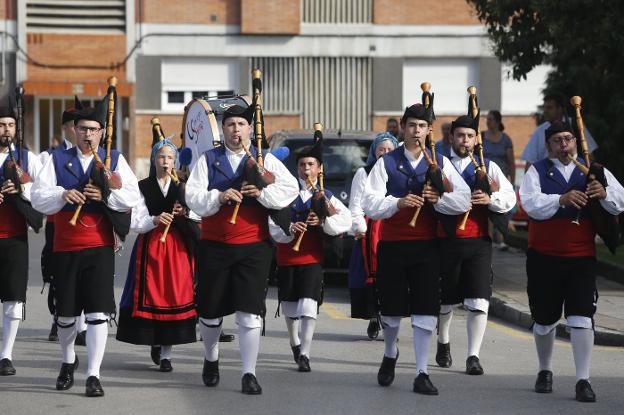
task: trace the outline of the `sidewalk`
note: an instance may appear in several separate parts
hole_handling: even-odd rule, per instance
[[[490,314],[509,322],[529,329],[532,323],[526,291],[526,256],[523,250],[510,247],[509,251],[503,252],[494,249],[492,265],[494,274],[492,298],[490,308]],[[598,275],[597,284],[599,297],[597,311],[594,317],[595,323],[595,344],[624,347],[624,285],[606,279]],[[565,330],[565,320],[562,319],[557,329],[557,335],[563,337],[569,337]]]

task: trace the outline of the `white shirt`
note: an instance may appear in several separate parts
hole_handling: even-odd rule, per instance
[[[28,173],[31,177],[34,182],[39,175],[42,167],[38,157],[34,154],[28,150]],[[29,202],[31,199],[31,193],[33,182],[31,182],[22,184],[22,190],[21,197]],[[0,167],[4,164],[6,160],[9,156],[8,151],[4,152],[0,152]],[[15,151],[15,146],[11,144],[11,149]]]
[[[54,163],[54,152],[51,157],[47,160],[33,186],[32,193],[32,204],[35,209],[46,215],[51,215],[57,213],[65,206],[66,202],[63,198],[63,194],[66,189],[57,185],[56,174]],[[121,189],[111,189],[111,193],[106,201],[106,205],[111,209],[120,212],[126,212],[131,210],[139,201],[141,197],[137,179],[124,158],[120,153],[115,171],[120,175],[122,184]],[[85,155],[77,147],[77,154],[84,171],[86,171],[89,165],[93,160],[93,155],[89,153]]]
[[[509,211],[516,205],[516,195],[512,185],[497,164],[490,159],[487,173],[490,178],[499,185],[499,190],[490,194],[490,204],[488,205],[488,209],[497,213],[504,213]],[[470,157],[459,157],[452,148],[450,150],[451,162],[457,171],[461,173],[472,163]]]
[[[132,209],[131,226],[131,230],[143,234],[155,229],[158,225],[153,224],[155,216],[150,215],[146,203],[144,196],[141,193],[139,203]],[[172,180],[167,175],[163,186],[159,180],[156,180],[162,193],[166,197]]]
[[[545,145],[545,131],[552,124],[547,121],[538,126],[534,131],[523,151],[521,158],[534,165],[537,162],[549,156]],[[598,147],[595,141],[587,128],[584,126],[584,131],[590,153],[597,149]]]
[[[389,218],[399,211],[397,203],[400,198],[395,197],[390,195],[386,196],[387,190],[386,184],[388,179],[383,157],[380,157],[375,164],[368,177],[366,182],[362,204],[365,214],[372,219],[377,220]],[[458,215],[468,211],[470,204],[470,189],[448,159],[443,157],[442,171],[452,186],[453,192],[445,192],[439,200],[433,205],[435,210],[443,214],[450,215]],[[411,152],[404,148],[404,153],[413,170],[423,158],[422,151],[416,159]]]
[[[211,216],[217,213],[221,206],[219,199],[220,190],[216,189],[208,190],[209,182],[207,161],[204,153],[198,160],[191,172],[185,188],[185,196],[188,207],[199,216],[204,217]],[[297,181],[277,158],[269,153],[264,159],[264,167],[275,175],[275,182],[262,189],[260,195],[257,199],[260,204],[269,209],[280,209],[288,205],[296,198],[298,190]],[[232,152],[226,147],[226,155],[234,173],[236,171],[245,154],[242,149],[237,153]]]
[[[362,205],[362,200],[368,175],[363,167],[357,170],[353,178],[351,186],[349,204],[349,209],[351,213],[352,225],[351,231],[355,235],[367,232],[367,225],[364,217],[365,215]]]
[[[557,212],[560,207],[559,201],[561,194],[545,194],[541,192],[541,188],[539,174],[533,165],[526,172],[519,192],[521,204],[523,208],[532,219],[539,220],[545,220],[550,218]],[[611,172],[604,168],[607,185],[606,189],[607,197],[600,201],[601,206],[608,212],[613,215],[617,215],[624,211],[624,189]],[[575,165],[571,162],[566,166],[557,159],[551,159],[556,169],[562,174],[566,181],[569,181],[571,175]]]
[[[326,218],[322,225],[323,232],[328,235],[333,236],[348,232],[351,227],[351,214],[349,209],[339,200],[332,196],[329,201],[336,209],[337,213]],[[269,218],[269,231],[273,240],[278,243],[289,243],[294,239],[294,235],[288,235]],[[304,203],[308,201],[313,195],[312,190],[308,188],[306,184],[303,180],[299,179],[300,188],[299,195]]]

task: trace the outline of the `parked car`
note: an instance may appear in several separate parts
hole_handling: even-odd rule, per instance
[[[348,206],[352,179],[357,169],[365,165],[370,146],[376,134],[370,131],[338,130],[324,130],[323,134],[324,184],[344,205]],[[274,133],[270,138],[269,143],[272,149],[284,146],[289,148],[290,154],[284,161],[285,165],[293,175],[297,176],[296,156],[304,146],[312,145],[313,130],[297,129],[299,130],[285,130]],[[328,238],[325,247],[325,266],[326,272],[345,272],[348,267],[354,240],[353,235],[343,235],[335,238]]]

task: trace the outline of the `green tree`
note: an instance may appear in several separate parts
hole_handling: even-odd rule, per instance
[[[475,9],[479,18],[486,26],[497,57],[511,65],[513,79],[523,79],[531,69],[540,64],[550,64],[553,68],[547,78],[545,92],[558,92],[568,97],[578,95],[583,98],[582,111],[584,122],[600,146],[595,158],[607,166],[620,180],[624,175],[624,1],[605,0],[467,0]]]

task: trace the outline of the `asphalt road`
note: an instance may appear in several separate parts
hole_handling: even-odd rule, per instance
[[[51,321],[45,304],[46,296],[39,294],[42,285],[39,267],[39,255],[42,244],[41,237],[31,233],[31,276],[28,295],[27,320],[21,324],[13,358],[18,375],[0,378],[0,414],[102,414],[121,413],[144,414],[340,414],[363,413],[404,414],[410,413],[437,414],[573,414],[590,411],[602,414],[622,414],[624,403],[624,348],[594,347],[592,381],[598,400],[593,404],[581,404],[574,400],[574,368],[570,343],[557,340],[554,355],[554,393],[549,395],[535,394],[532,390],[537,371],[537,362],[532,337],[529,332],[511,327],[495,320],[489,322],[481,354],[485,375],[477,378],[463,374],[466,349],[465,314],[459,310],[453,321],[451,336],[454,365],[449,369],[438,369],[433,358],[435,347],[433,343],[429,372],[440,393],[436,398],[413,394],[414,360],[409,323],[405,318],[399,334],[401,354],[394,384],[388,388],[378,386],[375,378],[383,352],[383,341],[369,341],[365,334],[366,322],[349,319],[348,292],[342,288],[328,288],[325,304],[321,309],[311,353],[312,373],[298,373],[292,358],[283,318],[272,318],[277,304],[275,288],[271,288],[267,302],[268,312],[266,337],[262,338],[257,374],[264,391],[262,396],[248,396],[240,394],[240,365],[237,342],[221,344],[221,383],[215,390],[204,387],[201,380],[203,349],[200,343],[174,347],[171,373],[160,373],[150,360],[148,347],[125,344],[114,340],[115,327],[111,328],[102,370],[102,383],[107,396],[96,399],[84,398],[86,351],[84,347],[76,347],[81,363],[75,386],[69,391],[59,392],[53,388],[60,364],[59,345],[46,341]],[[116,281],[118,300],[124,283],[130,245],[117,260],[118,277]],[[227,317],[224,326],[226,331],[236,333],[233,317]]]

